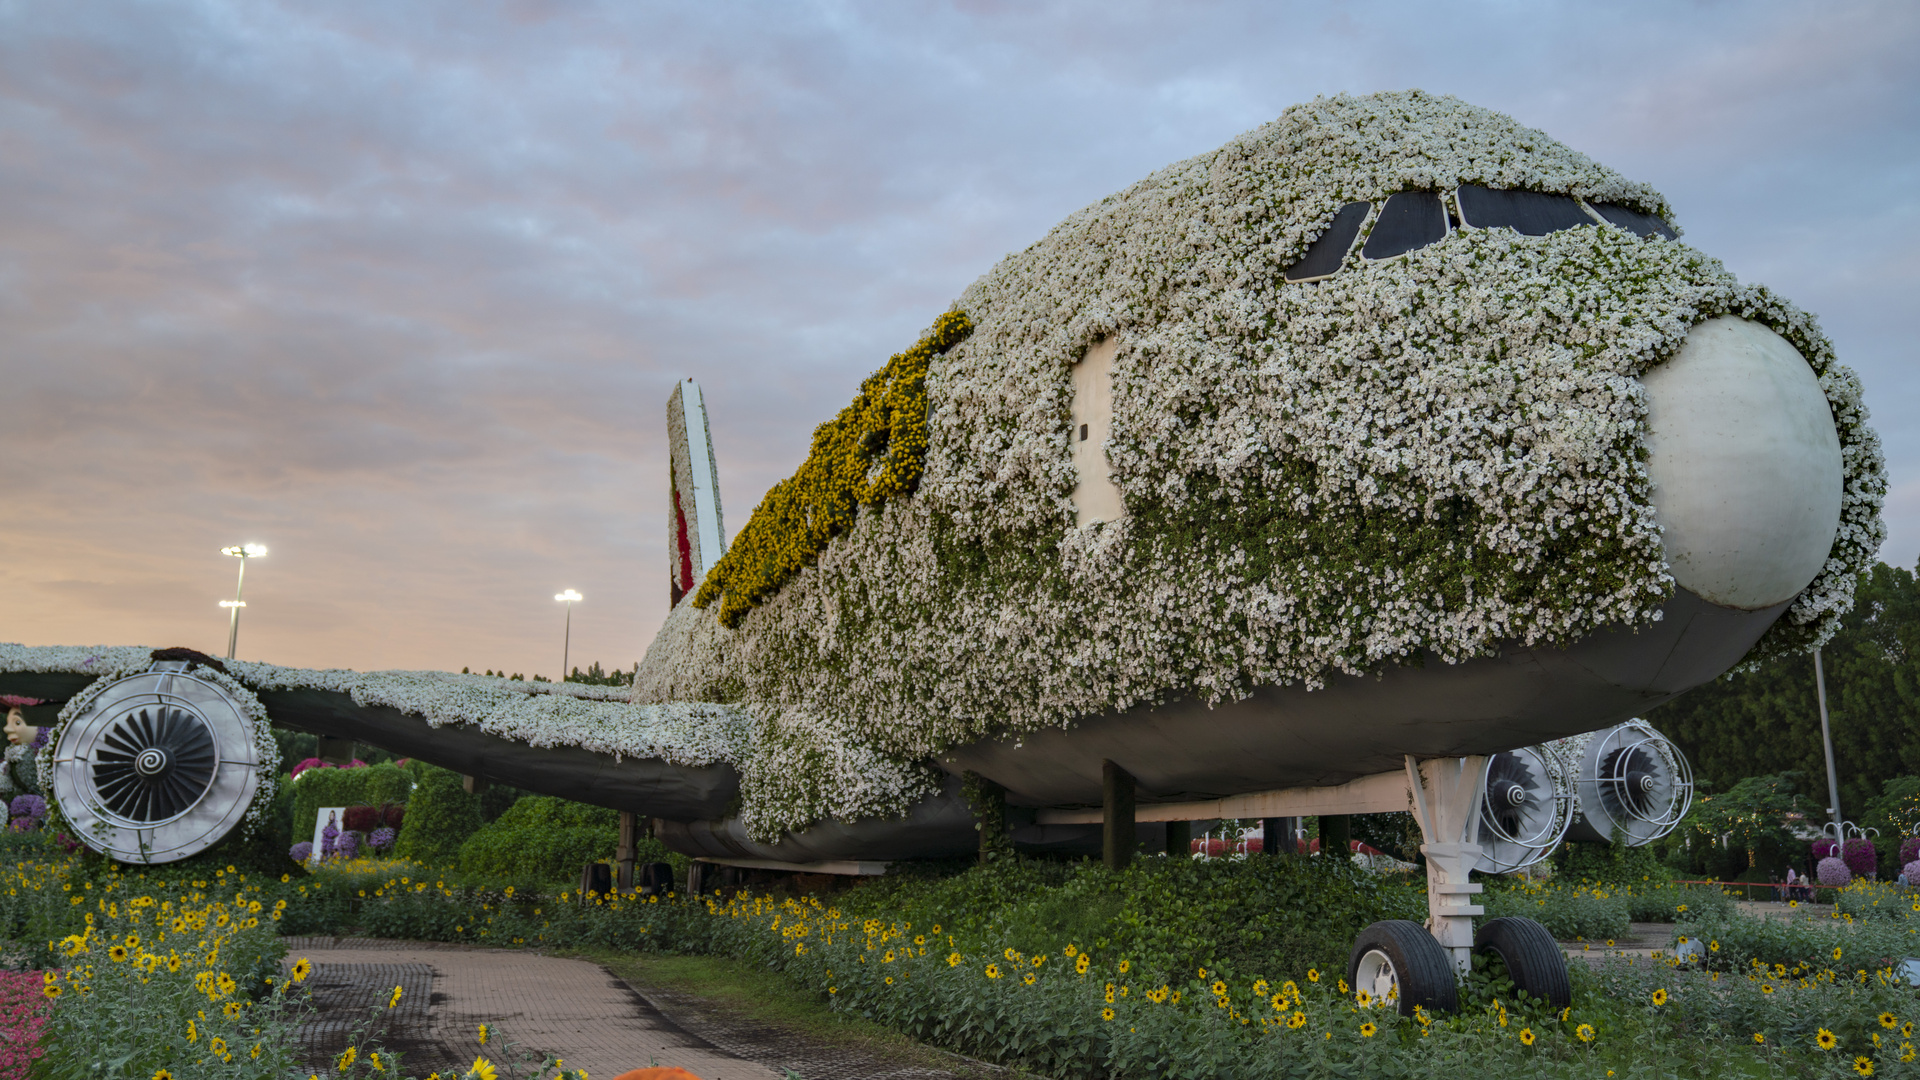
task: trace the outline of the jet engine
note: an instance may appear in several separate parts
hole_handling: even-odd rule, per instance
[[[1486,761],[1478,840],[1483,852],[1474,869],[1487,873],[1508,873],[1540,862],[1559,844],[1573,818],[1575,797],[1571,770],[1555,751],[1541,745],[1493,754]]]
[[[1690,808],[1694,787],[1690,766],[1679,749],[1644,720],[1637,719],[1568,742],[1569,761],[1577,762],[1576,784],[1578,812],[1568,833],[1570,839],[1588,842],[1618,842],[1639,847],[1667,835],[1678,825]]]

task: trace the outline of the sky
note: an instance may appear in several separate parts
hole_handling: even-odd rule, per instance
[[[1814,313],[1861,379],[1890,467],[1885,561],[1913,567],[1920,550],[1920,382],[1910,330],[1920,265],[1920,5],[1897,3],[1004,2],[744,3],[46,3],[0,0],[0,639],[31,644],[150,644],[223,653],[236,564],[220,548],[253,541],[271,550],[249,568],[238,655],[301,667],[488,669],[558,676],[562,658],[627,667],[642,656],[668,609],[665,403],[678,378],[699,379],[710,411],[729,535],[805,456],[811,434],[975,279],[1075,210],[1322,95],[1420,87],[1504,112],[1666,194],[1690,243]],[[556,592],[579,589],[569,644]]]

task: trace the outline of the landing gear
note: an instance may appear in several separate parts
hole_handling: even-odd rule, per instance
[[[1412,1016],[1417,1005],[1431,1011],[1453,1011],[1458,1007],[1455,972],[1446,952],[1420,924],[1406,920],[1391,920],[1371,924],[1356,938],[1349,961],[1349,981],[1357,993],[1365,990],[1375,1005],[1394,1006],[1401,1015]]]
[[[1568,1005],[1571,996],[1564,955],[1542,925],[1524,918],[1494,918],[1475,932],[1474,920],[1486,911],[1472,900],[1484,887],[1469,880],[1471,872],[1488,856],[1480,835],[1487,812],[1487,758],[1477,756],[1417,760],[1409,755],[1406,765],[1415,815],[1423,833],[1422,852],[1427,861],[1429,918],[1425,927],[1403,920],[1375,923],[1358,936],[1350,956],[1349,979],[1357,991],[1365,990],[1374,1000],[1396,1002],[1402,1015],[1411,1015],[1414,1006],[1451,1011],[1457,1007],[1457,979],[1469,972],[1476,951],[1500,956],[1517,989],[1558,1006]],[[1491,835],[1497,840],[1501,832],[1497,821]]]
[[[1571,990],[1564,953],[1541,923],[1527,918],[1504,917],[1491,920],[1481,926],[1475,937],[1475,952],[1497,955],[1503,962],[1516,989],[1555,1007],[1565,1007],[1571,1003]]]

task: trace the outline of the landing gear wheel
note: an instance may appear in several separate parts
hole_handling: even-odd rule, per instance
[[[1368,991],[1375,1003],[1395,1005],[1401,1015],[1412,1016],[1416,1005],[1431,1011],[1451,1012],[1457,1010],[1457,988],[1454,970],[1446,952],[1420,924],[1405,919],[1372,923],[1355,939],[1349,963],[1349,982],[1357,991]]]
[[[1502,960],[1516,989],[1556,1007],[1570,1005],[1571,993],[1565,954],[1543,925],[1531,919],[1518,917],[1500,917],[1484,923],[1475,935],[1475,951],[1495,954]]]

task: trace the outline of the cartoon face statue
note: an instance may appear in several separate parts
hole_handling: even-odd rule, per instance
[[[5,731],[9,743],[20,745],[29,745],[38,736],[39,728],[27,724],[21,710],[16,707],[9,710],[6,720]]]

